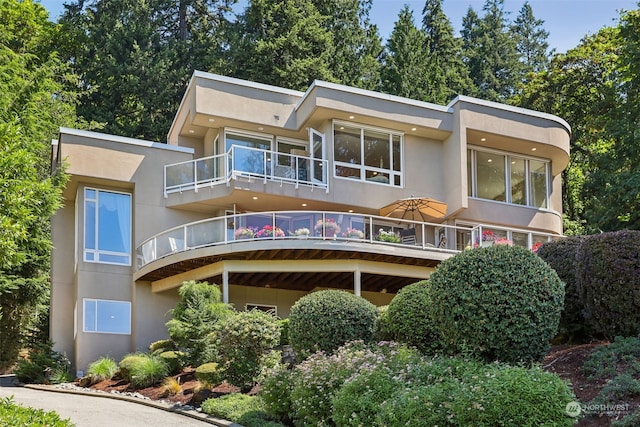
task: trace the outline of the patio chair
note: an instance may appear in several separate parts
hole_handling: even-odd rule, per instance
[[[402,245],[403,244],[412,245],[416,245],[416,232],[415,228],[407,228],[409,229],[404,229],[400,230],[400,235]]]

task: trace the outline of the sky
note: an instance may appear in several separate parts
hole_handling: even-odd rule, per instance
[[[616,26],[619,15],[618,11],[636,9],[639,0],[529,0],[535,17],[545,21],[544,26],[549,33],[548,42],[550,46],[560,53],[577,46],[582,38],[588,34],[594,34],[601,28],[605,26]],[[425,0],[373,0],[373,6],[371,12],[371,19],[378,27],[381,35],[385,41],[393,29],[394,24],[402,7],[407,4],[413,9],[416,25],[421,26],[422,10]],[[451,22],[457,35],[461,27],[462,20],[471,6],[480,16],[484,14],[482,10],[485,0],[443,0],[443,9]],[[51,19],[55,20],[63,11],[63,0],[40,0],[41,4],[49,11]],[[514,21],[525,0],[504,0],[504,12],[510,12],[508,19]]]

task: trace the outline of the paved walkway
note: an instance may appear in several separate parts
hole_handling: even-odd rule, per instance
[[[158,426],[167,427],[203,427],[208,425],[227,426],[239,426],[229,422],[212,418],[194,411],[178,413],[167,406],[148,401],[140,401],[134,398],[120,397],[115,398],[111,395],[102,396],[87,392],[73,392],[54,388],[50,386],[23,387],[15,386],[12,376],[0,376],[0,398],[12,396],[15,404],[57,412],[63,418],[68,418],[78,427],[111,427],[115,426],[138,427]]]

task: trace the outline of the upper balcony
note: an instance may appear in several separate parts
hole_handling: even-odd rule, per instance
[[[261,180],[265,182],[272,181],[291,184],[296,187],[301,186],[317,187],[329,192],[329,185],[327,177],[328,161],[323,159],[315,159],[309,156],[306,152],[298,154],[285,153],[251,147],[232,145],[228,151],[222,154],[174,164],[166,165],[164,169],[164,195],[190,190],[197,192],[199,188],[225,184],[239,177]]]

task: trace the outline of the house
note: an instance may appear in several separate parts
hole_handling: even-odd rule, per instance
[[[329,288],[347,289],[378,305],[386,305],[401,287],[429,276],[439,262],[463,250],[503,239],[529,248],[562,235],[561,173],[568,165],[570,130],[568,123],[552,115],[462,96],[442,106],[320,81],[301,92],[197,71],[192,77],[164,144],[62,127],[53,146],[53,168],[65,162],[70,179],[64,193],[64,205],[53,218],[51,334],[56,350],[67,352],[78,371],[103,354],[118,358],[130,351],[145,350],[150,342],[166,337],[165,321],[178,299],[178,287],[187,279],[219,284],[225,300],[239,309],[260,308],[286,318],[293,303],[311,290]],[[421,209],[402,205],[402,200],[427,202]]]

